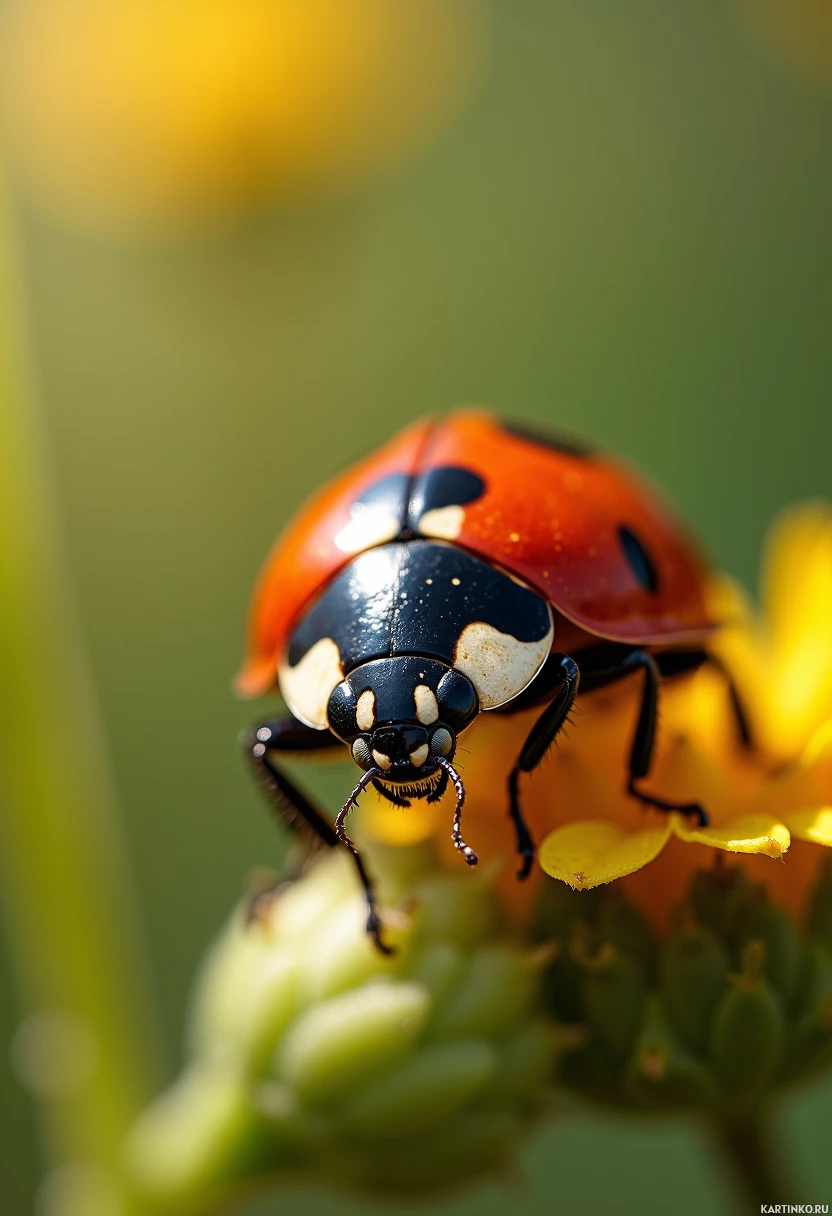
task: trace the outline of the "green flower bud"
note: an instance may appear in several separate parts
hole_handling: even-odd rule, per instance
[[[434,1007],[442,1007],[452,992],[458,988],[460,978],[465,962],[465,956],[460,948],[447,942],[435,941],[422,947],[411,961],[408,970],[411,980],[424,986],[431,995]]]
[[[712,1014],[717,1002],[727,986],[730,967],[729,955],[724,945],[712,931],[696,923],[686,912],[682,917],[683,925],[672,934],[663,951],[661,987],[663,1008],[673,1028],[687,1044],[696,1049],[702,1049],[707,1041]]]
[[[557,1041],[555,1028],[540,1016],[537,1020],[522,1022],[512,1035],[505,1039],[498,1045],[496,1067],[491,1088],[492,1097],[516,1099],[521,1102],[527,1100],[529,1094],[536,1094],[538,1085],[545,1085],[551,1069],[554,1045]]]
[[[318,1105],[343,1099],[362,1080],[373,1079],[405,1056],[419,1039],[430,1008],[429,992],[421,985],[379,983],[374,985],[363,985],[351,991],[313,1005],[301,1013],[279,1045],[275,1065],[276,1077],[291,1087],[303,1104]]]
[[[479,1039],[460,1039],[454,1042],[428,1044],[414,1052],[396,1068],[384,1073],[373,1085],[363,1086],[359,1095],[346,1103],[340,1119],[342,1126],[364,1139],[398,1139],[403,1135],[415,1135],[427,1131],[438,1121],[450,1118],[484,1090],[496,1071],[496,1049]]]
[[[796,1077],[814,1072],[818,1067],[832,1062],[832,951],[821,941],[812,941],[807,948],[799,989],[795,1021],[787,1043],[788,1054],[786,1071],[787,1075]]]
[[[739,945],[742,950],[751,942],[758,941],[764,946],[766,980],[781,997],[787,1007],[792,1003],[803,963],[803,949],[798,929],[789,915],[771,901],[764,887],[758,886],[751,889],[751,897],[741,917],[739,928]]]
[[[620,893],[616,887],[612,887],[600,902],[595,923],[597,941],[611,944],[638,965],[640,974],[651,979],[655,976],[657,964],[657,947],[652,930],[640,910]]]
[[[645,1013],[637,1040],[628,1061],[625,1076],[625,1091],[629,1099],[637,1105],[662,1109],[695,1105],[711,1104],[714,1097],[714,1081],[705,1064],[687,1049],[675,1032],[666,1016],[661,1002],[655,995],[646,1001]]]
[[[603,888],[590,894],[561,888],[552,899],[545,890],[539,923],[541,933],[569,943],[548,968],[543,998],[560,1023],[563,1040],[572,1040],[561,1061],[560,1074],[565,1085],[599,1102],[636,1109],[699,1109],[729,1124],[753,1111],[775,1089],[832,1063],[832,953],[824,931],[831,872],[824,871],[811,902],[810,935],[802,933],[792,919],[761,888],[750,885],[740,868],[723,865],[695,874],[686,901],[677,907],[670,934],[658,946],[620,892]]]
[[[745,913],[749,897],[749,885],[747,875],[742,868],[722,864],[698,871],[694,876],[689,899],[700,922],[725,941],[732,941],[735,937],[741,920]]]
[[[164,1200],[176,1209],[194,1194],[211,1192],[224,1186],[227,1179],[244,1175],[264,1154],[267,1131],[266,1122],[251,1102],[244,1079],[232,1070],[195,1064],[151,1107],[141,1116],[132,1130],[127,1149],[128,1167],[132,1175],[140,1179],[144,1193]],[[290,1148],[284,1143],[271,1156],[289,1164]]]
[[[784,1040],[784,1019],[781,1001],[767,982],[765,976],[765,951],[761,941],[751,941],[744,951],[742,973],[732,977],[732,984],[721,1000],[714,1015],[710,1039],[710,1051],[725,1091],[725,1101],[729,1107],[745,1106],[763,1094],[776,1074],[781,1058]]]
[[[455,989],[436,1012],[431,1025],[432,1035],[442,1038],[469,1035],[501,1035],[513,1027],[526,1009],[531,1008],[537,986],[537,978],[529,961],[513,947],[506,945],[483,948],[468,959]]]
[[[372,853],[387,937],[398,953],[386,958],[373,947],[364,930],[365,910],[349,857],[338,852],[322,857],[303,878],[236,910],[207,959],[197,986],[189,1039],[190,1061],[182,1078],[141,1117],[129,1141],[128,1156],[135,1184],[154,1211],[195,1212],[221,1195],[266,1175],[327,1179],[380,1192],[436,1189],[505,1164],[518,1135],[548,1099],[556,1042],[554,1025],[539,1014],[541,972],[551,961],[551,949],[518,945],[498,929],[502,920],[488,873],[438,871],[428,849],[384,849]]]
[[[583,933],[579,934],[573,946],[573,956],[583,971],[581,987],[583,1009],[593,1042],[598,1044],[604,1052],[616,1061],[625,1059],[631,1050],[641,1024],[646,992],[647,978],[640,969],[638,957],[632,958],[608,942],[603,943],[595,954],[589,954]]]

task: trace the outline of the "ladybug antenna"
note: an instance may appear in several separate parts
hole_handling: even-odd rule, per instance
[[[378,767],[374,767],[362,774],[358,781],[337,815],[334,826],[335,832],[339,840],[352,852],[356,854],[355,846],[346,833],[344,826],[345,821],[349,813],[356,804],[359,796],[370,782],[383,775]]]
[[[447,774],[454,786],[456,793],[456,804],[453,823],[452,839],[456,849],[460,851],[468,865],[473,866],[478,863],[478,856],[462,837],[460,829],[462,808],[464,804],[466,793],[461,778],[451,763],[444,756],[437,756],[436,759],[438,763]]]

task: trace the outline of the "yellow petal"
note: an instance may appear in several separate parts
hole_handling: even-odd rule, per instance
[[[832,847],[832,806],[811,808],[793,812],[784,817],[792,834],[799,839],[829,847]]]
[[[671,831],[670,821],[663,819],[660,823],[630,832],[609,821],[589,820],[575,821],[555,830],[544,839],[539,850],[540,865],[546,873],[577,889],[589,889],[635,872],[655,859],[668,841]]]
[[[712,822],[719,823],[729,821],[736,805],[736,791],[730,779],[731,774],[708,757],[685,735],[677,735],[669,740],[649,778],[641,786],[660,797],[686,802],[697,802],[704,806]],[[696,689],[691,687],[689,700],[695,705]]]
[[[787,824],[791,828],[798,823],[803,826],[793,828],[795,835],[806,839],[804,832],[817,814],[832,802],[832,723],[826,722],[814,734],[796,763],[763,785],[755,797],[751,808],[755,813],[773,816]]]
[[[776,818],[760,814],[752,814],[740,817],[726,824],[709,826],[703,828],[691,826],[682,816],[674,814],[671,818],[674,833],[687,843],[697,843],[737,853],[761,854],[777,858],[788,850],[790,843],[790,833],[786,826]]]
[[[816,730],[810,739],[800,760],[800,766],[804,768],[811,768],[826,762],[832,762],[832,721],[826,721]]]
[[[814,633],[821,641],[829,638],[829,622],[832,617],[832,505],[823,501],[810,501],[793,506],[782,513],[772,526],[764,553],[762,587],[764,609],[772,632],[786,644],[797,642],[807,632]]]
[[[744,634],[756,634],[760,627],[760,616],[759,611],[752,598],[745,588],[734,578],[721,572],[710,574],[705,587],[706,602],[709,616],[716,621],[722,622],[720,630],[715,636],[722,637],[723,631],[735,630]]]
[[[773,667],[768,709],[785,754],[799,746],[832,705],[832,563],[832,506],[823,502],[809,502],[792,508],[783,514],[772,530],[764,563],[763,602],[774,649]]]
[[[707,601],[709,612],[714,620],[725,622],[711,640],[711,647],[723,662],[736,684],[747,713],[751,714],[756,736],[761,731],[757,720],[761,715],[761,708],[770,696],[771,664],[768,645],[759,612],[744,589],[726,574],[711,578],[707,588]]]

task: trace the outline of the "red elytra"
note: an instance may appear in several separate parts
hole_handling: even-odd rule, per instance
[[[235,686],[242,696],[259,696],[276,684],[277,668],[293,626],[311,599],[365,545],[346,550],[336,542],[353,519],[351,511],[363,492],[386,475],[400,473],[413,480],[435,468],[454,466],[475,472],[486,486],[483,494],[463,507],[451,542],[508,570],[543,594],[556,610],[582,632],[611,641],[648,645],[697,645],[716,627],[706,608],[707,566],[689,534],[675,519],[663,500],[628,469],[602,453],[583,454],[511,431],[512,424],[478,411],[459,411],[443,419],[420,420],[326,486],[303,507],[273,548],[259,576],[250,613],[248,654]],[[635,535],[650,555],[658,579],[652,591],[636,578],[619,536],[622,528]]]

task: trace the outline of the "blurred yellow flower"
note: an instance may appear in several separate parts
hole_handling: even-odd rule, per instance
[[[524,807],[538,842],[541,869],[575,889],[588,890],[619,879],[656,928],[666,930],[672,909],[696,870],[706,864],[713,850],[743,855],[744,866],[785,907],[796,914],[821,861],[818,845],[832,846],[832,511],[825,504],[808,504],[787,512],[772,531],[764,566],[761,615],[757,616],[736,588],[720,581],[713,591],[736,621],[718,638],[717,649],[736,676],[746,700],[759,749],[751,753],[742,747],[722,676],[707,668],[665,687],[658,747],[648,787],[673,800],[703,802],[711,820],[704,829],[678,814],[647,812],[626,794],[625,761],[637,707],[637,681],[598,692],[581,702],[572,729],[537,772],[523,778]],[[484,859],[497,854],[511,858],[513,844],[504,779],[539,709],[510,718],[484,714],[464,740],[458,758],[468,792],[466,838]],[[450,811],[445,800],[437,806],[407,813],[367,802],[371,831],[385,839],[404,843],[438,831],[449,864],[459,864],[450,841]],[[507,865],[502,887],[507,907],[521,913],[531,910],[535,884],[516,884],[513,865]]]
[[[827,0],[741,0],[740,11],[743,22],[751,35],[771,57],[783,65],[787,70],[810,84],[828,87],[832,82],[832,4]]]
[[[726,583],[720,590],[728,599],[725,612],[740,620],[738,627],[726,632],[720,643],[721,652],[743,685],[745,697],[755,718],[755,733],[767,751],[785,761],[798,755],[821,724],[832,717],[832,507],[819,500],[785,510],[772,529],[764,556],[761,583],[761,611],[757,614],[737,590]]]
[[[432,135],[464,97],[481,56],[483,23],[480,0],[205,0],[9,0],[0,22],[0,67],[7,134],[18,164],[31,189],[51,206],[117,229],[210,217],[262,199],[295,200],[353,185],[408,155]]]

